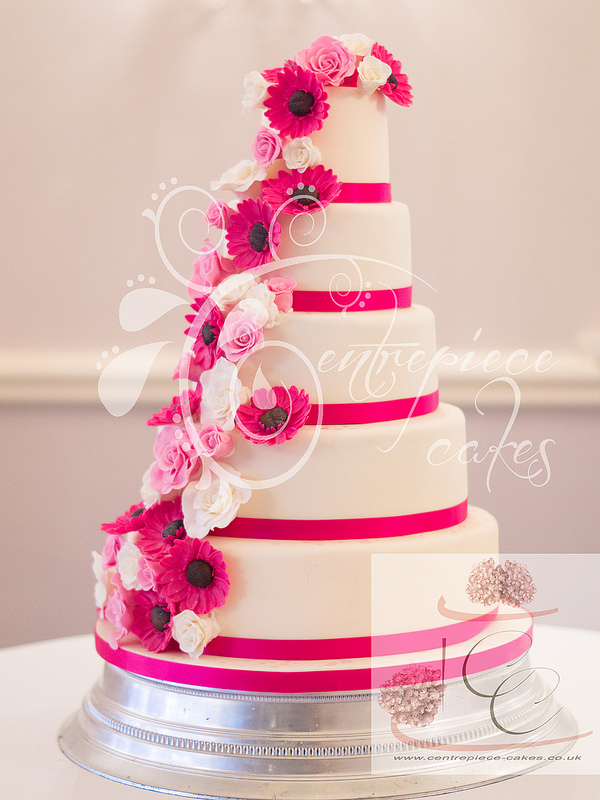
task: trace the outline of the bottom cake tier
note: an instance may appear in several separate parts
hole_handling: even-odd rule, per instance
[[[66,723],[60,735],[60,746],[72,760],[94,772],[124,783],[191,797],[265,800],[269,798],[342,800],[418,797],[501,780],[543,764],[536,754],[564,753],[577,731],[571,716],[557,707],[536,671],[526,664],[531,639],[531,616],[518,608],[499,614],[483,633],[447,649],[365,659],[300,662],[257,661],[208,656],[194,664],[177,654],[150,655],[137,644],[123,644],[115,651],[106,644],[106,622],[97,631],[98,650],[107,662],[102,678],[85,699],[82,709]]]
[[[149,653],[133,635],[126,636],[115,650],[109,645],[109,634],[112,627],[106,620],[99,620],[96,627],[96,648],[105,661],[129,672],[153,679],[236,692],[271,692],[289,694],[370,691],[379,687],[408,665],[439,672],[440,680],[460,678],[466,670],[468,674],[480,673],[517,660],[527,652],[532,640],[531,618],[529,612],[510,610],[492,615],[483,627],[480,619],[466,620],[463,624],[467,630],[472,626],[472,634],[457,644],[446,645],[443,640],[434,649],[357,658],[317,659],[293,659],[283,660],[204,655],[194,659],[178,651]]]

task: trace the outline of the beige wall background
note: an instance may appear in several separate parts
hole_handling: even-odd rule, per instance
[[[319,35],[360,31],[380,40],[402,60],[415,91],[414,107],[390,109],[393,193],[412,209],[414,271],[434,288],[419,287],[416,298],[436,311],[439,341],[456,352],[527,349],[534,355],[549,348],[560,361],[550,372],[520,376],[521,406],[511,430],[506,434],[514,398],[509,386],[497,382],[481,392],[481,415],[474,407],[475,394],[498,372],[443,370],[444,399],[461,404],[480,454],[506,440],[540,442],[549,438],[550,480],[541,488],[514,474],[515,465],[491,456],[470,465],[471,500],[497,515],[506,553],[598,553],[600,450],[600,274],[599,270],[600,114],[598,105],[600,5],[588,0],[411,0],[313,0],[106,0],[4,1],[3,6],[2,78],[2,308],[0,354],[0,435],[3,446],[0,646],[91,630],[94,615],[89,552],[102,546],[99,522],[110,520],[136,500],[141,476],[150,462],[153,437],[143,420],[173,394],[167,376],[182,341],[182,311],[178,308],[139,332],[124,331],[119,322],[119,302],[131,288],[151,285],[181,295],[181,287],[159,258],[153,227],[143,210],[156,208],[173,183],[206,187],[228,167],[246,156],[258,119],[239,114],[245,72],[274,66]],[[133,410],[121,417],[110,416],[97,397],[98,369],[120,352],[151,341],[170,341]],[[577,609],[566,621],[590,627],[596,623],[598,609],[588,585],[580,585]],[[193,261],[172,230],[163,234],[169,256],[185,275]]]

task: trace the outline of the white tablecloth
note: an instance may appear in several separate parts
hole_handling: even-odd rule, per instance
[[[0,798],[8,800],[147,800],[158,797],[156,793],[119,784],[94,775],[74,765],[60,752],[56,742],[58,730],[63,720],[78,708],[86,692],[100,675],[102,662],[95,652],[91,634],[41,642],[0,650],[0,703],[2,724],[0,728]],[[600,661],[600,632],[565,628],[540,624],[536,626],[535,642],[532,651],[532,665],[540,667],[550,667],[559,673],[561,680],[557,695],[577,718],[581,732],[593,730],[593,734],[576,741],[568,756],[581,756],[545,766],[541,771],[489,786],[470,790],[464,800],[522,800],[539,797],[545,800],[591,800],[600,796],[600,691],[598,683],[598,665]]]

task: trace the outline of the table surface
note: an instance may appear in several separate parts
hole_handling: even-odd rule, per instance
[[[0,650],[0,698],[2,718],[0,729],[0,796],[16,800],[145,800],[158,797],[157,793],[108,781],[74,765],[61,753],[57,745],[57,732],[62,722],[78,708],[85,694],[100,675],[103,662],[95,652],[91,634],[34,643]],[[600,692],[597,679],[600,656],[600,632],[538,624],[531,654],[532,666],[553,668],[561,678],[557,696],[578,720],[580,732],[594,731],[575,743],[568,755],[581,757],[549,764],[537,772],[492,785],[469,790],[464,800],[523,800],[542,796],[546,800],[558,800],[600,797]]]

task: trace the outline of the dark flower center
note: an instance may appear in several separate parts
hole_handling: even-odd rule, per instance
[[[315,101],[314,96],[309,92],[302,90],[296,90],[290,97],[288,104],[289,111],[294,115],[298,117],[303,117],[310,113],[313,108]]]
[[[213,579],[213,568],[207,561],[200,559],[196,559],[188,564],[185,574],[188,582],[197,587],[202,588],[209,586]]]
[[[131,513],[130,518],[139,517],[145,511],[144,507],[142,507],[137,509]]]
[[[162,633],[164,632],[171,618],[170,612],[165,608],[159,605],[155,605],[151,611],[150,619],[153,626],[156,630]]]
[[[395,89],[396,89],[398,85],[398,81],[395,75],[392,73],[387,80],[387,83],[391,84],[394,90]]]
[[[249,243],[253,250],[257,252],[263,252],[267,246],[268,240],[268,231],[262,221],[254,224],[250,230],[249,237]]]
[[[163,529],[162,536],[165,539],[171,537],[176,537],[179,529],[183,527],[183,519],[177,519],[172,521]]]
[[[259,422],[267,429],[273,428],[277,430],[287,421],[288,415],[284,408],[279,407],[275,407],[264,412],[259,418]]]
[[[314,204],[319,198],[319,192],[317,188],[313,186],[308,187],[306,186],[298,186],[292,191],[291,197],[297,204],[309,206]]]
[[[212,325],[206,322],[201,329],[201,336],[204,343],[207,347],[213,344],[217,338],[218,334],[216,328]]]

